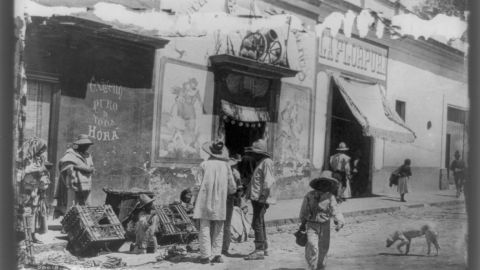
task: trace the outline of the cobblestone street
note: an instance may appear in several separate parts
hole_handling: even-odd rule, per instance
[[[348,218],[346,227],[338,233],[332,231],[332,238],[328,262],[328,269],[465,269],[465,238],[467,218],[464,205],[454,205],[456,206],[431,207],[412,209],[407,209],[393,213],[373,215],[362,217]],[[163,262],[136,267],[132,269],[285,269],[304,269],[306,265],[303,258],[304,250],[296,245],[292,233],[297,229],[297,225],[289,225],[277,228],[269,228],[269,239],[271,247],[271,255],[264,261],[246,261],[240,258],[240,254],[246,254],[253,248],[252,239],[247,243],[233,244],[231,248],[231,253],[238,254],[238,258],[225,258],[225,264],[205,265],[194,263],[196,254],[192,254],[176,262]],[[412,242],[409,256],[400,256],[394,246],[385,248],[385,238],[398,227],[419,227],[426,222],[431,222],[435,224],[439,233],[439,242],[441,249],[438,256],[426,256],[427,248],[424,238],[415,238]]]

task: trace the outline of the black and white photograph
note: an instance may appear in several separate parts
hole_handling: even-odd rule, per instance
[[[475,166],[472,160],[472,100],[469,79],[471,41],[469,0],[13,0],[12,85],[11,152],[5,159],[12,161],[2,188],[12,196],[12,234],[16,269],[68,270],[87,269],[186,269],[353,270],[368,269],[472,269],[472,227],[468,224],[478,207],[469,207]]]

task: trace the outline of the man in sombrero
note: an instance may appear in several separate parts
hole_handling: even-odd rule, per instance
[[[55,197],[58,201],[57,210],[65,214],[71,206],[76,204],[83,205],[88,205],[90,200],[90,193],[92,185],[92,176],[94,171],[95,171],[91,154],[88,151],[89,147],[93,144],[88,135],[80,134],[71,147],[67,149],[64,155],[60,160],[58,164],[60,173],[59,183],[57,185]]]
[[[209,154],[209,158],[201,163],[198,175],[199,189],[195,204],[193,216],[194,219],[199,219],[200,223],[199,238],[200,245],[201,263],[222,263],[223,259],[221,254],[223,241],[224,223],[226,219],[227,195],[235,193],[237,188],[229,162],[228,152],[222,141],[218,142],[206,143],[202,146],[202,150]]]
[[[350,182],[351,176],[350,157],[346,153],[349,149],[344,141],[340,143],[337,149],[337,153],[330,157],[330,168],[333,174],[333,177],[340,181],[341,186],[338,190],[337,198],[342,201],[346,200],[346,198],[350,198],[351,196]]]
[[[243,259],[250,260],[263,260],[268,254],[268,247],[264,216],[270,204],[274,204],[276,202],[275,193],[275,186],[276,180],[274,176],[274,163],[271,157],[271,155],[267,150],[267,142],[263,139],[259,139],[253,143],[251,147],[245,149],[247,154],[254,158],[256,165],[250,180],[247,186],[246,194],[246,198],[251,200],[253,209],[252,227],[254,231],[255,239],[255,250]]]
[[[339,211],[335,195],[340,183],[332,175],[331,171],[323,171],[322,173],[312,172],[312,179],[309,185],[314,189],[305,195],[300,212],[299,216],[302,223],[300,227],[300,231],[306,231],[307,241],[305,248],[305,256],[309,269],[316,270],[324,269],[326,256],[328,252],[330,241],[330,219],[333,218],[336,225],[336,231],[339,231],[345,224],[343,214]]]
[[[155,253],[157,248],[157,239],[155,234],[159,231],[160,220],[157,214],[155,213],[153,203],[155,199],[150,197],[145,194],[140,194],[138,201],[132,214],[137,221],[135,225],[135,247],[133,252],[139,254],[151,253]]]

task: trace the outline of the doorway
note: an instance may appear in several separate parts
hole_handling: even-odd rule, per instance
[[[371,195],[371,173],[373,138],[368,136],[363,135],[362,127],[352,113],[336,84],[332,82],[330,102],[329,134],[327,134],[327,145],[326,167],[329,168],[329,157],[338,152],[336,150],[341,142],[345,142],[349,149],[346,153],[351,159],[351,165],[352,170],[356,164],[357,172],[353,174],[351,181],[352,197],[359,197]],[[355,160],[358,160],[355,165],[354,162]]]
[[[264,137],[266,122],[257,123],[253,124],[241,122],[236,122],[224,121],[225,135],[225,145],[229,151],[230,155],[238,154],[243,155],[245,147],[251,146],[253,142]]]

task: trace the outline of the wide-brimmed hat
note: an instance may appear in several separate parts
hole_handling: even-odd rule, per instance
[[[267,150],[267,144],[266,140],[262,139],[260,139],[252,143],[252,146],[248,148],[245,148],[245,152],[251,152],[268,156],[269,157],[271,157],[271,155]]]
[[[152,198],[145,194],[140,194],[139,198],[138,207],[138,208],[142,208],[151,203],[156,199]]]
[[[340,151],[348,151],[349,149],[346,144],[345,142],[340,142],[340,143],[337,149],[335,150]]]
[[[225,147],[223,142],[219,141],[220,142],[207,142],[202,145],[202,150],[203,150],[211,156],[222,160],[227,161],[229,160],[228,153],[227,149]]]
[[[89,138],[89,136],[85,134],[80,134],[77,138],[73,143],[77,145],[92,145],[93,143]]]
[[[321,173],[317,171],[318,172],[312,172],[311,179],[312,179],[309,184],[313,189],[318,189],[319,184],[326,181],[330,183],[336,188],[340,185],[339,181],[332,176],[332,172],[328,170],[325,170],[321,172]]]
[[[228,162],[230,166],[234,166],[235,165],[239,162],[241,161],[241,157],[240,154],[235,154],[231,156],[230,157]]]

